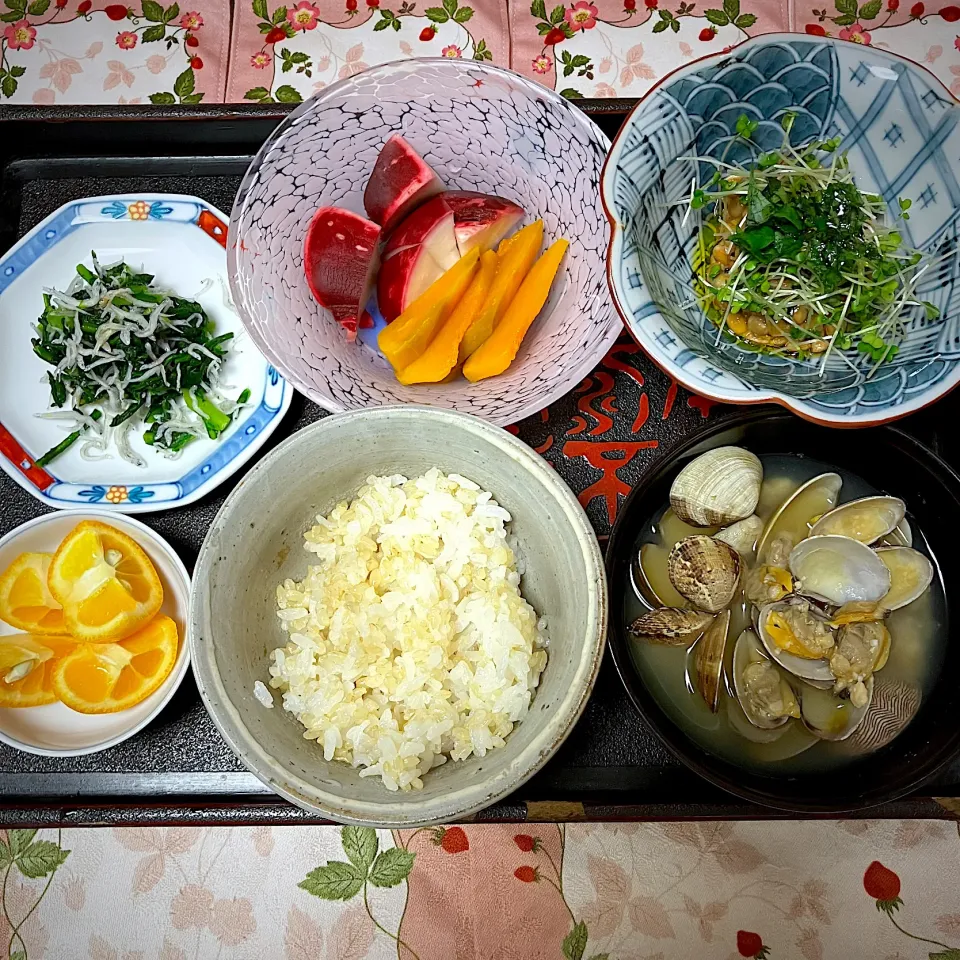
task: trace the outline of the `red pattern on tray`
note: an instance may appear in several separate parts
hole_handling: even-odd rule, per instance
[[[624,335],[611,349],[598,368],[565,397],[511,430],[560,470],[578,496],[601,537],[609,532],[620,504],[644,470],[650,466],[665,441],[672,441],[710,416],[716,403],[689,393],[655,367],[635,342]]]

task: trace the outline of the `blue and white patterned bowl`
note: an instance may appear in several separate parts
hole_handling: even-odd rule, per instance
[[[30,231],[0,259],[0,467],[31,494],[50,507],[66,509],[95,504],[101,509],[125,513],[160,511],[189,504],[210,491],[249,460],[279,424],[291,401],[292,389],[251,343],[229,302],[226,275],[227,216],[200,198],[179,195],[137,194],[85,198],[65,204]],[[234,331],[236,338],[222,373],[222,384],[235,395],[248,387],[252,400],[218,441],[199,440],[187,446],[178,459],[168,459],[133,432],[130,443],[146,462],[145,468],[126,462],[114,452],[107,460],[83,460],[78,442],[44,469],[34,461],[65,437],[70,426],[35,416],[52,408],[45,374],[50,368],[32,352],[33,324],[43,311],[43,288],[64,289],[74,278],[77,263],[88,263],[92,249],[105,264],[122,259],[157,276],[157,283],[200,302],[221,332]]]
[[[607,160],[602,181],[603,202],[614,231],[608,256],[608,277],[615,302],[633,336],[659,366],[690,389],[724,403],[779,402],[805,418],[835,426],[862,426],[896,419],[937,400],[960,381],[960,263],[956,254],[960,208],[960,107],[932,73],[895,55],[854,43],[786,34],[749,39],[728,54],[705,58],[673,73],[643,98],[625,122]],[[708,177],[689,156],[735,155],[743,144],[731,144],[737,119],[744,114],[760,123],[754,138],[765,150],[779,146],[782,136],[781,118],[790,111],[798,115],[791,134],[794,144],[839,134],[860,188],[879,192],[891,210],[897,209],[897,198],[911,199],[910,220],[897,223],[906,243],[927,253],[945,256],[923,276],[918,292],[941,309],[941,318],[930,323],[921,312],[910,317],[898,358],[868,377],[869,366],[854,369],[839,356],[832,356],[822,377],[817,363],[762,355],[742,348],[730,337],[717,342],[717,330],[696,303],[692,281],[697,225],[683,220],[691,181]]]
[[[610,232],[599,197],[600,172],[610,143],[592,121],[561,96],[509,71],[474,61],[423,59],[381,65],[332,85],[291,113],[262,148],[244,178],[232,213],[228,249],[233,297],[246,328],[266,356],[295,387],[330,412],[397,403],[417,403],[457,410],[505,425],[535,413],[573,388],[604,356],[622,328],[606,290],[605,258]],[[303,269],[303,240],[316,209],[333,204],[363,214],[362,193],[381,146],[392,133],[401,133],[426,159],[448,187],[497,194],[523,206],[527,222],[542,217],[547,241],[566,236],[571,245],[545,308],[525,338],[516,360],[503,375],[474,384],[464,381],[403,387],[377,348],[375,330],[361,330],[357,342],[347,343],[342,329],[310,295]]]

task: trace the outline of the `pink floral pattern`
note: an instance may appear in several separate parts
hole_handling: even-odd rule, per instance
[[[73,58],[66,57],[50,61],[42,66],[39,73],[40,79],[48,79],[53,87],[61,93],[65,93],[71,85],[74,77],[82,72],[82,68],[79,62]]]
[[[850,26],[840,30],[839,35],[840,39],[846,40],[857,43],[869,45],[871,40],[871,35],[857,22]]]
[[[832,36],[853,43],[878,45],[928,65],[956,95],[960,90],[960,27],[946,31],[942,27],[960,22],[960,1],[933,4],[903,0],[877,0],[871,3],[835,0],[822,4],[813,0],[784,4],[769,0],[708,0],[704,3],[683,0],[581,0],[553,7],[543,0],[510,4],[514,67],[569,97],[638,97],[647,92],[660,77],[695,57],[725,51],[751,36],[771,32],[795,31],[818,37]],[[552,65],[545,70],[543,58],[549,56]],[[646,52],[635,60],[637,49]]]
[[[225,85],[228,0],[197,0],[196,8],[182,12],[176,2],[165,6],[156,0],[136,0],[130,6],[98,0],[0,0],[0,17],[6,22],[0,31],[0,100],[35,104],[115,102],[198,103],[207,98],[222,100]]]
[[[10,49],[19,50],[21,49],[28,50],[33,47],[36,37],[36,30],[26,19],[22,19],[6,27],[4,34],[7,44]]]
[[[564,18],[572,31],[593,29],[596,25],[599,13],[598,8],[585,0],[581,0],[565,11]]]
[[[225,99],[228,31],[233,34],[228,100],[298,102],[343,76],[387,60],[421,55],[474,57],[512,67],[571,97],[638,97],[665,74],[693,57],[724,50],[758,33],[787,30],[881,46],[928,66],[956,96],[960,91],[960,4],[891,0],[854,4],[841,0],[781,4],[772,0],[705,0],[572,0],[550,7],[542,0],[507,4],[502,0],[437,0],[436,7],[407,0],[343,0],[342,4],[303,0],[283,5],[277,0],[238,0],[232,21],[227,0],[196,0],[185,7],[148,0],[134,0],[129,6],[103,0],[0,0],[0,101],[45,104],[72,102],[151,102],[162,104],[213,102]],[[347,57],[359,47],[363,56]]]
[[[960,822],[956,821],[879,820],[469,825],[389,832],[357,827],[179,827],[2,831],[6,865],[0,868],[0,934],[22,960],[85,957],[95,960],[279,957],[295,960],[359,960],[392,956],[407,960],[437,960],[523,957],[532,960],[686,960],[690,957],[817,960],[845,956],[888,958],[953,957],[960,951],[960,916],[955,893],[960,885]]]
[[[282,5],[276,0],[238,0],[233,31],[233,52],[228,99],[261,102],[298,103],[337,79],[345,78],[376,64],[414,56],[437,56],[497,62],[507,66],[509,43],[506,33],[507,16],[504,0],[446,0],[418,4],[410,0],[343,0],[342,10],[335,2],[326,7],[303,0],[294,5]]]
[[[308,0],[301,0],[301,2],[294,7],[288,10],[286,16],[287,20],[295,30],[311,30],[315,29],[320,17],[320,9],[308,2]]]
[[[694,57],[721,51],[759,32],[790,30],[884,47],[929,66],[955,95],[960,89],[960,4],[894,0],[850,5],[846,0],[782,5],[774,0],[705,0],[569,0],[556,6],[484,0],[417,5],[410,0],[345,0],[325,6],[316,0],[298,0],[282,6],[277,0],[239,0],[231,22],[228,0],[197,0],[186,7],[136,0],[128,6],[107,0],[0,0],[0,100],[23,103],[116,102],[196,103],[223,100],[226,86],[228,31],[234,29],[229,100],[295,102],[366,65],[417,55],[459,55],[509,65],[572,97],[639,97],[668,71]],[[348,61],[346,53],[360,45],[364,56]]]

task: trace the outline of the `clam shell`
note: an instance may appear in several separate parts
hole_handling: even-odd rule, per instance
[[[752,515],[756,509],[763,477],[763,469],[758,457],[740,447],[726,446],[708,451],[687,464],[674,480],[670,492],[670,501],[674,511],[681,519],[698,526],[725,526]]]
[[[630,572],[631,583],[635,594],[644,604],[652,610],[665,605],[663,600],[658,595],[651,584],[644,566],[644,550],[650,546],[645,543],[637,552],[631,565]]]
[[[668,574],[671,582],[678,592],[698,608],[716,614],[729,605],[732,600],[739,582],[740,570],[740,557],[736,550],[728,544],[708,536],[694,536],[683,539],[672,548],[667,563]]]
[[[808,659],[794,655],[780,648],[774,641],[767,629],[767,620],[774,611],[782,609],[786,602],[766,604],[758,612],[756,624],[757,632],[764,648],[772,659],[787,672],[804,680],[832,685],[835,678],[826,659]]]
[[[777,670],[768,656],[754,630],[747,629],[742,632],[734,647],[732,669],[734,689],[738,700],[745,716],[752,725],[763,730],[771,730],[783,726],[790,719],[789,715],[771,718],[757,711],[754,700],[748,694],[744,672],[747,668],[759,663],[768,663],[771,669]],[[784,702],[795,702],[793,693],[786,681],[778,672],[782,682]]]
[[[900,609],[920,597],[929,588],[934,576],[934,568],[930,560],[918,551],[906,546],[878,547],[876,553],[890,573],[891,581],[889,590],[881,600],[881,606],[890,611]]]
[[[694,685],[713,714],[718,711],[724,654],[729,632],[731,613],[727,609],[714,619],[694,648]]]
[[[856,708],[848,698],[837,695],[830,691],[804,685],[799,691],[801,719],[805,727],[821,739],[832,741],[846,740],[853,735],[864,721],[870,709],[874,690],[874,680],[872,676],[865,681],[868,697],[866,705]]]
[[[728,544],[732,547],[742,556],[746,556],[752,552],[756,543],[764,528],[764,524],[760,517],[753,515],[724,528],[714,535],[716,539]]]
[[[667,559],[669,555],[669,549],[661,544],[644,543],[635,556],[631,571],[634,588],[639,598],[651,609],[663,607],[687,607],[687,600],[676,591],[669,579],[667,571]]]
[[[765,763],[774,763],[794,757],[819,744],[820,740],[799,723],[788,723],[771,730],[764,730],[756,727],[748,721],[736,697],[727,697],[724,701],[728,720],[733,730],[748,742],[767,745],[760,751],[749,750],[752,757]]]
[[[869,602],[853,601],[836,609],[831,616],[831,624],[838,627],[856,623],[866,623],[884,619],[888,611],[881,602]]]
[[[855,601],[878,601],[889,591],[891,582],[890,572],[874,551],[864,544],[851,538],[833,535],[807,537],[795,546],[789,557],[789,568],[799,583],[797,592],[836,605],[841,605]]]
[[[902,546],[911,547],[913,544],[913,536],[912,529],[908,521],[905,517],[900,522],[895,529],[881,539],[879,543],[886,546]]]
[[[921,690],[915,685],[900,681],[877,678],[875,681],[871,708],[865,720],[850,738],[850,746],[863,753],[875,751],[889,744],[909,723],[919,710],[922,700]]]
[[[813,526],[810,532],[810,536],[837,535],[848,537],[866,544],[871,544],[893,532],[904,518],[906,507],[904,502],[898,498],[887,496],[872,496],[843,503],[822,516]]]
[[[657,642],[680,646],[689,646],[700,632],[708,626],[713,618],[710,614],[692,610],[673,608],[663,608],[646,613],[629,624],[628,631],[634,636],[648,642]]]
[[[781,565],[776,558],[766,557],[767,548],[771,541],[780,534],[789,534],[790,548],[808,535],[806,524],[814,518],[821,516],[836,505],[842,484],[841,476],[835,473],[826,473],[817,476],[802,485],[790,495],[770,517],[757,544],[757,557],[760,562]]]

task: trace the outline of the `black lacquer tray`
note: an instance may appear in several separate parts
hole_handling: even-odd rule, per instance
[[[278,106],[5,109],[0,115],[0,248],[4,249],[62,203],[85,196],[138,190],[195,194],[228,212],[248,161],[286,112]],[[233,757],[205,713],[191,675],[154,724],[120,746],[91,756],[66,759],[34,757],[0,745],[0,824],[110,823],[188,820],[208,822],[307,821],[308,815],[275,797]],[[619,503],[639,476],[707,418],[728,417],[729,411],[684,391],[658,370],[625,334],[598,368],[562,400],[511,429],[544,456],[579,495],[604,545]],[[650,817],[758,817],[783,815],[739,801],[703,781],[670,756],[632,708],[611,664],[606,662],[585,716],[552,762],[516,794],[480,815],[481,819],[560,819]],[[237,477],[194,505],[141,517],[169,540],[191,567],[210,521]],[[960,396],[954,396],[900,424],[960,469],[960,443],[952,426],[960,415]],[[921,795],[867,813],[872,816],[938,816],[946,813],[931,797],[960,797],[960,759],[942,771]],[[4,475],[0,479],[0,535],[47,509]],[[616,101],[582,101],[583,108],[612,137],[630,104]],[[316,405],[298,396],[271,443],[325,414]]]

